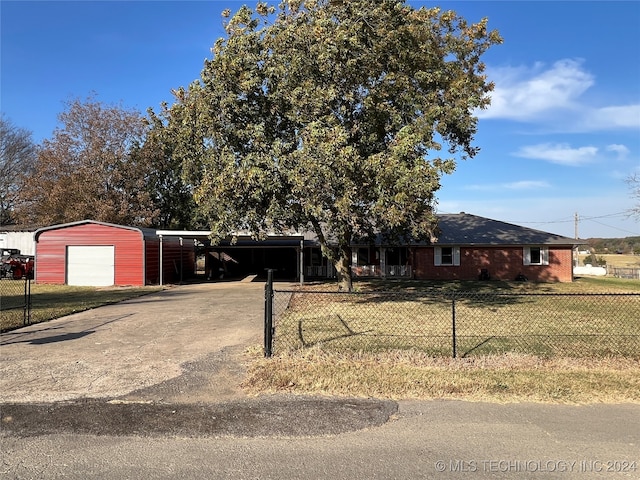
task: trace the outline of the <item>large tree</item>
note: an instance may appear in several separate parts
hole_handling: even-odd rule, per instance
[[[456,160],[474,156],[478,149],[472,144],[477,124],[474,110],[488,106],[492,84],[485,79],[481,57],[489,47],[502,41],[497,32],[487,30],[487,20],[471,25],[453,12],[411,7],[403,1],[333,0],[288,0],[276,8],[260,2],[254,10],[243,7],[225,23],[227,35],[215,42],[212,59],[206,60],[200,80],[176,91],[176,101],[169,112],[177,148],[203,214],[209,219],[213,240],[219,240],[239,229],[250,231],[258,238],[269,231],[312,229],[319,239],[324,254],[336,265],[341,290],[351,290],[351,245],[354,240],[368,239],[381,232],[391,241],[429,239],[436,233],[435,195],[442,175],[454,172]]]
[[[84,100],[76,99],[67,102],[65,111],[58,115],[60,124],[55,130],[51,139],[43,140],[31,178],[21,193],[21,214],[24,220],[36,224],[47,224],[68,222],[86,219],[131,225],[147,226],[151,224],[158,213],[147,189],[145,166],[133,161],[130,154],[133,147],[142,143],[147,128],[140,113],[117,105],[108,105],[98,101],[92,96]]]
[[[166,121],[167,104],[163,104],[160,114],[156,114],[153,110],[148,109],[148,116],[145,121],[149,127],[143,144],[136,145],[132,148],[130,162],[135,165],[144,179],[144,189],[153,203],[157,214],[151,221],[151,226],[166,229],[187,229],[205,226],[199,222],[191,186],[184,182],[182,172],[182,163],[174,154],[174,140],[167,130]]]
[[[31,132],[15,125],[4,115],[0,115],[0,226],[8,225],[15,223],[15,209],[19,194],[28,178],[33,167],[36,155],[36,146],[31,137]]]

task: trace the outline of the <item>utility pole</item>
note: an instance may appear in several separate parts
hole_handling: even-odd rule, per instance
[[[574,237],[577,241],[578,237],[578,227],[579,217],[577,212],[576,211],[574,218]],[[579,246],[575,244],[574,248],[575,252],[574,266],[578,266],[579,264]]]

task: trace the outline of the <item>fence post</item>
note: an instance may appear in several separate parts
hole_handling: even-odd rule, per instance
[[[268,358],[272,356],[273,330],[273,299],[274,295],[273,288],[273,269],[267,269],[267,281],[265,287],[265,307],[264,330],[264,356]]]
[[[27,325],[31,325],[31,309],[32,305],[31,300],[32,300],[31,289],[31,279],[28,275],[27,278]]]
[[[452,353],[454,359],[457,355],[456,334],[456,303],[455,292],[452,296]]]

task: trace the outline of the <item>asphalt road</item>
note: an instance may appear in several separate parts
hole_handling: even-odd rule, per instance
[[[449,401],[392,401],[376,399],[277,396],[246,397],[241,388],[247,346],[261,343],[263,285],[251,283],[184,285],[160,293],[11,332],[0,337],[0,436],[2,457],[0,479],[96,479],[251,479],[568,478],[640,478],[640,405],[588,405],[496,404]]]
[[[347,431],[338,424],[359,414],[371,417],[375,402],[353,407],[329,400],[297,400],[272,398],[262,425],[270,423],[274,430],[240,429],[234,432],[204,431],[198,427],[186,432],[112,432],[76,434],[65,428],[59,433],[39,434],[33,431],[3,432],[0,478],[138,479],[460,479],[562,478],[593,479],[639,478],[640,412],[637,405],[604,406],[570,406],[519,404],[504,405],[449,401],[399,402],[397,411],[384,423],[373,425],[360,422],[355,430]],[[336,431],[316,430],[314,425],[324,422],[323,415],[331,416]],[[164,408],[157,412],[168,422],[181,409],[177,405],[175,414]],[[230,414],[233,410],[212,407],[217,414]]]

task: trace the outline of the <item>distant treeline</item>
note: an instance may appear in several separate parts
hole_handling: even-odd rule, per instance
[[[614,238],[609,238],[605,239],[599,238],[591,238],[586,240],[584,245],[588,245],[590,248],[595,249],[595,253],[602,254],[620,253],[621,254],[640,254],[640,236],[634,236],[636,237]]]

